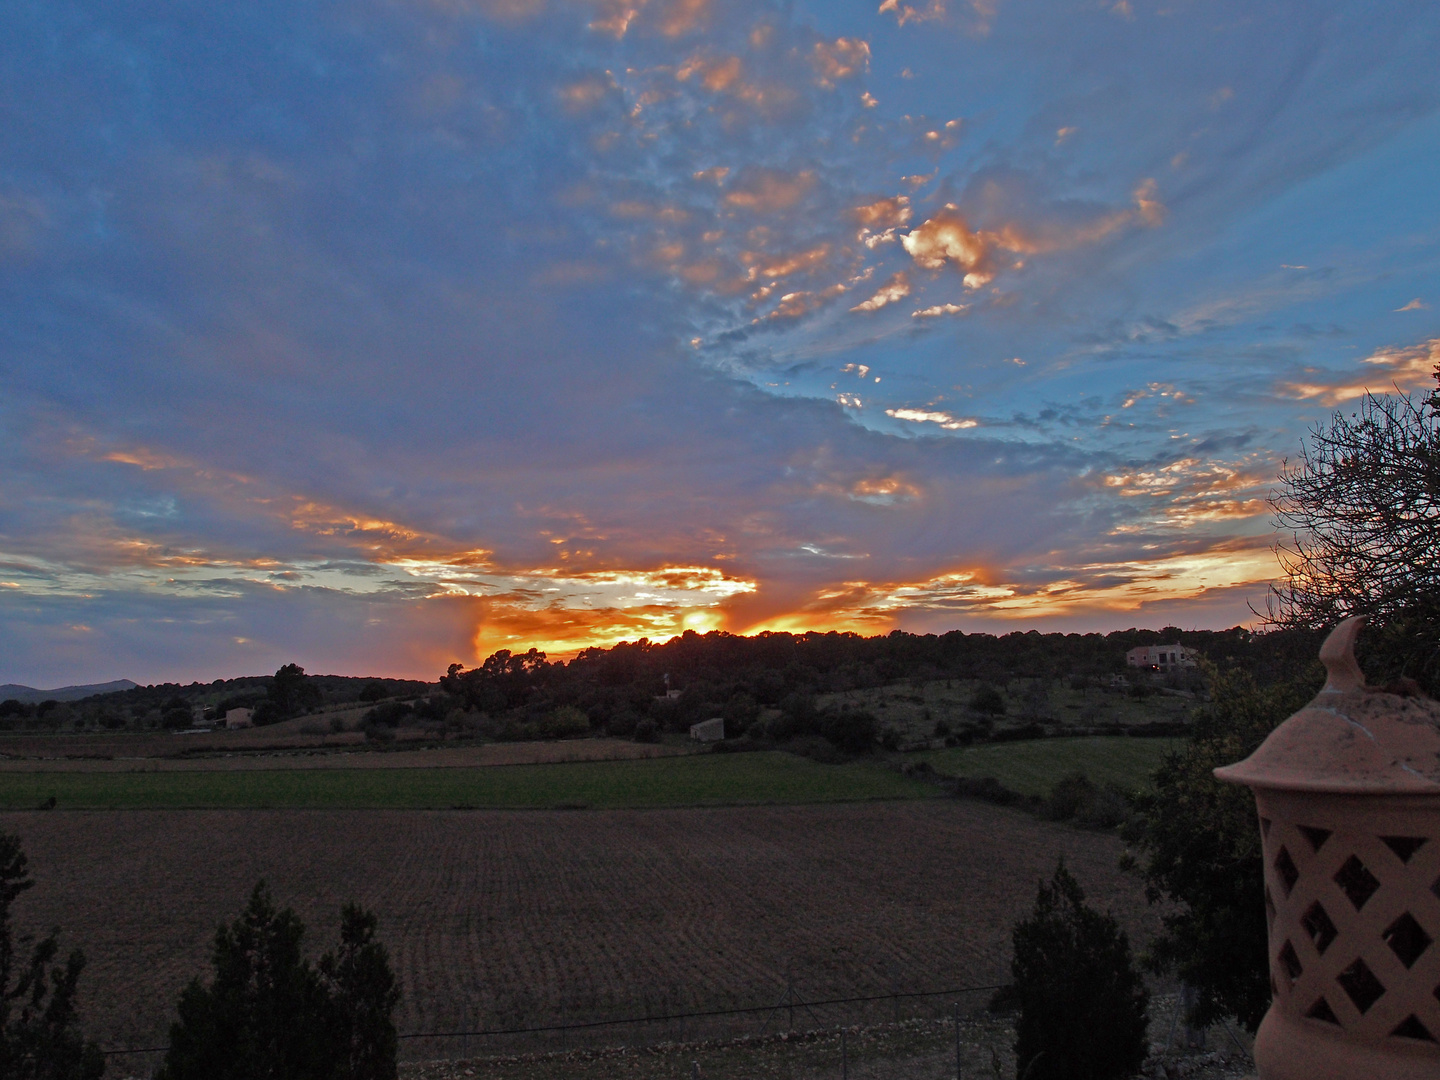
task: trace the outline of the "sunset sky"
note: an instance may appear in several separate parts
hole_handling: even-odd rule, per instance
[[[1364,391],[1419,390],[1440,356],[1440,5],[1413,3],[941,0],[355,0],[191,5],[13,0],[0,18],[0,683],[192,680],[269,672],[292,659],[314,672],[429,677],[502,648],[576,649],[693,630],[1078,630],[1252,623],[1276,568],[1266,494],[1311,427]]]

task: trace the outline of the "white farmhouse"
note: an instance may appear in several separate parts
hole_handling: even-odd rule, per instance
[[[700,742],[716,742],[721,741],[725,738],[724,731],[724,717],[716,717],[711,719],[691,725],[689,730],[691,739]]]
[[[1163,672],[1197,668],[1196,653],[1178,644],[1154,646],[1141,646],[1129,650],[1126,655],[1127,665],[1134,668]]]

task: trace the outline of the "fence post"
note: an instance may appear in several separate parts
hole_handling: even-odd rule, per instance
[[[957,1000],[953,1005],[955,1033],[956,1071],[956,1080],[963,1080],[962,1073],[961,1041],[960,1028],[960,1014],[959,1003]]]
[[[842,1063],[842,1080],[848,1080],[848,1054],[847,1029],[842,1028],[841,1035]]]

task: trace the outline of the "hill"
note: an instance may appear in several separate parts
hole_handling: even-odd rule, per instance
[[[35,704],[50,700],[65,702],[79,701],[92,696],[136,689],[139,685],[131,680],[122,679],[104,683],[67,686],[49,690],[42,690],[19,684],[0,684],[0,701],[14,700],[26,704]]]

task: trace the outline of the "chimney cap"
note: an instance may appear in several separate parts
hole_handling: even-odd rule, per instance
[[[1327,669],[1327,682],[1316,698],[1277,727],[1251,756],[1240,762],[1213,770],[1219,780],[1269,790],[1360,795],[1440,795],[1440,703],[1426,697],[1401,695],[1366,686],[1352,648],[1365,619],[1356,616],[1342,622],[1329,634],[1319,654]]]

